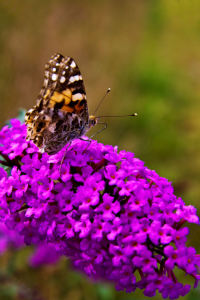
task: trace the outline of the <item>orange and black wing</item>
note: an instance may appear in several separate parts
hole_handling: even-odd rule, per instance
[[[78,67],[74,60],[70,57],[65,57],[60,54],[55,54],[49,61],[46,65],[45,68],[44,84],[40,94],[43,101],[43,105],[53,108],[59,109],[68,112],[72,113],[79,114],[87,108],[86,95],[85,89],[83,81],[82,76]]]
[[[61,132],[65,130],[65,137],[62,133],[62,138],[65,140],[63,144],[71,140],[80,136],[83,132],[88,123],[88,111],[85,88],[80,70],[74,60],[70,57],[65,57],[60,54],[54,54],[45,66],[44,83],[37,100],[37,104],[25,114],[25,122],[28,128],[27,139],[29,140],[33,140],[36,145],[40,148],[45,148],[45,144],[50,143],[54,139],[54,145],[57,137],[57,144],[61,143]],[[72,123],[77,122],[76,127]]]

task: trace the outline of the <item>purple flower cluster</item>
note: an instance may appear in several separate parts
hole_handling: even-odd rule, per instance
[[[63,149],[55,155],[49,156],[45,153],[39,153],[37,147],[30,142],[25,142],[26,127],[17,120],[11,120],[12,128],[5,126],[0,133],[0,146],[1,164],[12,168],[9,177],[4,170],[0,168],[0,218],[10,228],[14,229],[23,236],[26,244],[50,244],[56,251],[58,255],[64,255],[70,258],[74,267],[96,280],[105,280],[114,282],[117,290],[125,290],[131,292],[138,288],[143,290],[145,296],[154,296],[156,292],[161,293],[163,298],[175,299],[188,293],[191,285],[184,285],[178,281],[175,269],[180,269],[186,274],[193,278],[196,288],[199,278],[200,259],[194,248],[185,246],[189,231],[187,227],[182,227],[186,222],[199,224],[195,208],[191,206],[186,206],[182,200],[174,195],[172,185],[166,179],[161,177],[154,171],[148,169],[141,160],[135,158],[133,153],[122,151],[118,152],[116,147],[108,146],[92,141],[75,140],[67,150]],[[65,160],[59,173],[60,163],[66,150]]]

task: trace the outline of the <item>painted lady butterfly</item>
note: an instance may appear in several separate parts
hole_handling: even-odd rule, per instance
[[[55,54],[45,66],[44,82],[35,106],[26,113],[25,120],[27,127],[27,140],[32,140],[37,145],[41,152],[46,152],[50,155],[54,154],[63,148],[66,144],[74,139],[79,138],[83,135],[92,127],[97,123],[97,118],[93,116],[89,116],[88,111],[85,88],[80,70],[74,60],[70,57],[65,57],[60,54]]]

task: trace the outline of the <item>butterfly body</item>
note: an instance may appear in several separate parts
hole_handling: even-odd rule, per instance
[[[60,54],[55,54],[45,66],[45,73],[43,86],[39,95],[36,105],[26,113],[25,122],[27,125],[27,140],[32,140],[37,145],[41,152],[46,152],[51,155],[56,153],[62,149],[66,144],[74,139],[79,138],[83,135],[93,126],[97,123],[97,119],[93,116],[89,117],[85,89],[81,73],[74,60],[70,57],[65,57]]]

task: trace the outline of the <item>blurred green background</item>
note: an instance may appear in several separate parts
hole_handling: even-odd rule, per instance
[[[87,92],[90,114],[108,87],[113,90],[100,108],[99,114],[126,114],[137,112],[138,118],[118,118],[108,120],[108,129],[96,137],[101,142],[119,146],[119,148],[134,152],[137,157],[145,161],[147,166],[173,182],[176,195],[181,196],[187,204],[191,204],[200,209],[200,96],[200,0],[192,0],[79,0],[75,1],[61,0],[1,0],[0,5],[0,121],[2,126],[6,120],[17,116],[19,108],[29,109],[35,102],[43,81],[44,65],[55,52],[71,56],[77,61],[83,75]],[[70,269],[64,259],[57,265],[33,270],[25,264],[29,249],[18,253],[8,253],[0,259],[3,271],[7,263],[12,261],[12,266],[9,270],[9,280],[5,282],[0,289],[0,299],[17,299],[16,294],[20,288],[27,290],[29,294],[18,299],[45,299],[49,300],[66,299],[109,300],[146,299],[140,291],[130,295],[116,291],[109,285],[91,283],[88,279]],[[200,230],[195,226],[190,226],[189,244],[200,250]],[[200,299],[200,292],[194,291],[184,299]],[[35,295],[31,298],[31,292]],[[161,299],[158,295],[155,299]]]

